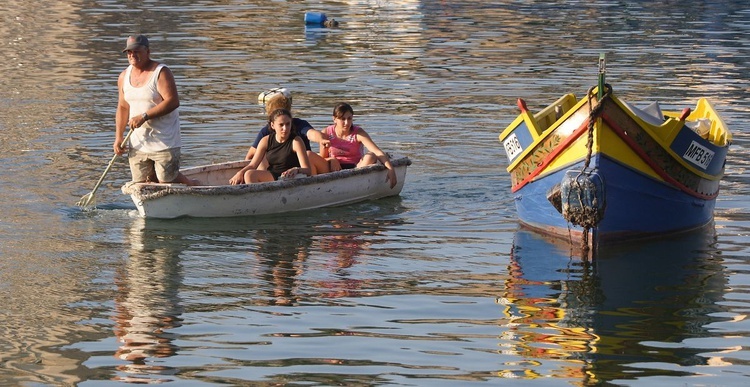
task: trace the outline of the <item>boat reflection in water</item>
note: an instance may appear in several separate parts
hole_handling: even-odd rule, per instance
[[[305,232],[298,228],[276,229],[264,229],[255,231],[256,248],[255,252],[258,262],[255,267],[259,272],[255,275],[259,281],[258,292],[255,296],[255,305],[296,305],[299,300],[299,286],[297,282],[303,272],[310,254],[313,238],[309,231]]]
[[[173,343],[175,335],[170,332],[181,326],[182,307],[178,293],[183,277],[179,260],[181,238],[164,233],[156,233],[146,232],[144,219],[135,219],[129,229],[130,252],[127,262],[115,273],[115,284],[117,288],[117,295],[115,301],[115,323],[114,332],[120,345],[114,356],[124,362],[115,368],[119,371],[112,379],[120,381],[139,384],[161,383],[174,380],[173,376],[178,370],[166,365],[165,358],[174,356],[179,348]]]
[[[258,291],[253,298],[255,305],[275,305],[296,306],[306,302],[314,302],[322,297],[327,299],[340,297],[359,296],[368,289],[368,279],[357,278],[349,269],[359,261],[363,252],[374,243],[379,243],[376,237],[389,228],[404,222],[395,211],[379,203],[375,208],[380,219],[363,214],[357,216],[333,217],[319,224],[285,223],[256,230],[253,235],[256,242],[252,250],[257,262],[255,276],[258,280]],[[307,273],[308,265],[315,267],[312,279]],[[330,213],[341,213],[341,209],[333,209]],[[307,262],[311,255],[315,258],[313,263]],[[365,210],[367,206],[360,206],[360,210]],[[394,209],[401,212],[400,206]]]
[[[689,338],[711,336],[706,325],[718,319],[711,314],[723,310],[717,303],[722,299],[726,281],[719,253],[714,247],[715,230],[711,227],[677,237],[649,242],[600,248],[592,261],[582,261],[570,247],[531,231],[521,229],[515,234],[508,279],[503,293],[496,301],[503,306],[508,323],[501,338],[501,352],[525,360],[506,363],[499,375],[511,378],[527,378],[548,377],[567,379],[578,386],[654,376],[694,375],[686,371],[673,371],[681,366],[707,364],[715,362],[699,354],[706,351],[678,344]],[[665,364],[675,365],[672,371],[664,368]]]

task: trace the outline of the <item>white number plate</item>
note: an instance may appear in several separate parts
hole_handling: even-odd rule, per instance
[[[517,137],[515,133],[512,133],[509,137],[504,140],[503,143],[508,159],[511,161],[518,155],[523,152],[523,149],[520,142]]]
[[[691,162],[701,168],[705,170],[709,165],[711,161],[715,154],[713,151],[699,144],[695,141],[692,142],[684,154],[683,153],[683,158]]]

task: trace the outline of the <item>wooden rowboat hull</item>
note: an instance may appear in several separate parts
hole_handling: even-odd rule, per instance
[[[403,187],[407,168],[412,163],[408,157],[392,159],[398,181],[392,189],[386,180],[387,174],[386,168],[380,164],[308,177],[263,183],[236,185],[225,185],[238,170],[247,165],[248,161],[236,161],[189,168],[180,171],[189,178],[196,179],[207,185],[189,187],[181,184],[128,183],[122,187],[122,192],[131,196],[141,216],[151,218],[202,217],[227,217],[265,215],[308,210],[318,208],[343,205],[386,197],[399,195]]]

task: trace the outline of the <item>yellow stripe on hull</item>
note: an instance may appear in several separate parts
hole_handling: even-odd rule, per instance
[[[689,109],[684,112],[665,112],[658,126],[648,122],[635,113],[630,107],[612,95],[604,114],[597,119],[594,131],[594,141],[591,150],[592,156],[600,153],[617,162],[658,181],[671,181],[673,176],[682,184],[704,194],[715,194],[716,184],[723,174],[723,170],[717,170],[715,163],[708,169],[697,157],[687,157],[692,148],[687,148],[685,143],[686,122],[706,119],[710,124],[710,130],[703,137],[718,146],[726,146],[731,140],[731,135],[721,119],[707,100],[701,99],[692,114],[688,115]],[[571,95],[566,95],[534,116],[525,110],[500,137],[502,141],[521,120],[532,130],[533,143],[527,145],[520,154],[511,161],[507,168],[510,173],[514,190],[530,181],[536,180],[585,159],[588,153],[588,124],[590,104],[596,107],[597,101],[589,101],[589,95],[577,102]],[[706,151],[705,146],[701,146],[695,152]],[[560,114],[560,107],[569,108]],[[672,146],[677,146],[680,153],[676,153]]]
[[[606,155],[610,158],[639,172],[660,181],[664,181],[646,162],[620,139],[610,128],[604,125],[602,130],[599,125],[595,130],[594,137],[594,144],[592,148],[592,157],[596,155],[600,152]],[[580,137],[549,164],[545,171],[540,174],[537,178],[541,178],[557,170],[568,166],[585,159],[588,153],[588,134],[586,132]],[[603,147],[602,144],[608,144]]]

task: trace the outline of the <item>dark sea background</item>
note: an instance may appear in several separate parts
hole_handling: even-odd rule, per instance
[[[161,382],[181,386],[248,385],[348,386],[575,385],[743,386],[750,383],[750,215],[748,211],[750,6],[746,1],[217,1],[5,0],[0,7],[0,74],[0,386],[91,386]],[[608,247],[592,266],[582,264],[570,247],[519,229],[499,134],[517,115],[516,99],[522,97],[535,112],[567,92],[581,96],[596,83],[599,53],[607,53],[607,80],[619,97],[640,106],[657,100],[666,111],[694,106],[699,97],[709,97],[734,134],[713,227],[682,237]],[[295,114],[322,129],[330,123],[332,106],[343,100],[355,108],[355,122],[364,127],[383,150],[413,159],[400,197],[302,213],[258,218],[143,220],[120,188],[130,177],[126,161],[119,158],[97,193],[97,210],[83,213],[74,203],[91,190],[112,156],[118,75],[128,64],[122,49],[127,35],[140,32],[150,36],[153,59],[166,63],[175,74],[181,101],[184,167],[242,158],[265,119],[257,95],[279,85],[292,91]],[[306,27],[302,18],[315,10],[341,22],[337,29]]]

